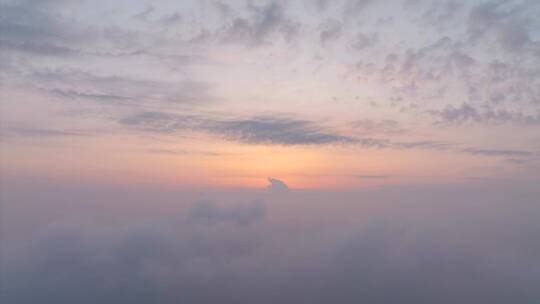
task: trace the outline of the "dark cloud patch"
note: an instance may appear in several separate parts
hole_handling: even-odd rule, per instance
[[[329,19],[327,20],[321,24],[321,30],[319,35],[321,44],[323,45],[327,45],[327,44],[339,39],[342,34],[343,28],[342,30],[342,25],[340,21],[333,19]]]
[[[156,11],[155,7],[147,5],[143,10],[133,16],[136,19],[143,21],[148,21],[148,18]]]
[[[23,126],[10,126],[4,127],[3,125],[1,135],[2,133],[2,138],[13,137],[24,137],[43,138],[66,137],[70,137],[89,136],[94,134],[89,132],[74,130],[58,129],[37,127]]]
[[[464,103],[458,107],[448,105],[441,110],[437,110],[429,112],[437,119],[437,123],[442,124],[454,124],[473,123],[496,124],[512,123],[519,124],[536,124],[540,123],[540,116],[538,115],[524,114],[520,112],[511,111],[503,109],[495,109],[488,107],[484,110],[480,110],[468,103]]]
[[[435,27],[440,30],[447,29],[450,24],[454,24],[455,19],[457,18],[464,8],[464,4],[459,1],[451,0],[447,0],[443,1],[435,1],[431,2],[426,10],[421,17],[424,22],[429,25]]]
[[[6,40],[0,39],[0,48],[5,52],[19,52],[26,53],[34,55],[47,56],[70,56],[80,54],[80,51],[67,47],[45,42],[38,43],[31,41],[27,41],[19,42],[10,40]]]
[[[118,122],[123,125],[138,128],[143,130],[168,134],[183,131],[194,131],[207,133],[219,136],[225,139],[248,144],[279,145],[289,146],[298,145],[330,145],[343,144],[368,148],[382,149],[386,148],[401,149],[422,149],[471,153],[474,150],[466,150],[456,149],[456,145],[449,142],[433,140],[407,141],[392,141],[387,139],[346,136],[333,132],[311,121],[282,117],[263,116],[244,119],[222,119],[193,115],[181,115],[158,112],[145,112],[123,118]],[[371,121],[361,121],[360,126],[375,127],[380,124]],[[382,125],[393,127],[397,124],[393,121],[383,121]],[[472,153],[477,155],[488,155],[480,153]]]
[[[286,16],[286,12],[282,4],[275,2],[270,2],[264,5],[259,6],[251,3],[247,6],[250,13],[250,18],[244,18],[238,17],[233,20],[231,24],[225,26],[218,34],[223,42],[228,43],[238,43],[245,44],[249,46],[259,46],[269,42],[269,38],[273,36],[278,36],[284,38],[287,42],[297,35],[300,25]]]
[[[259,202],[253,202],[246,204],[227,205],[221,206],[211,201],[206,200],[200,201],[193,205],[187,217],[188,222],[201,222],[213,224],[224,223],[233,223],[242,225],[246,225],[264,218],[266,211],[265,203]]]
[[[215,101],[219,99],[212,94],[213,85],[209,83],[187,79],[182,81],[173,82],[139,79],[122,75],[101,75],[78,69],[41,69],[32,71],[28,79],[42,90],[48,91],[57,96],[68,99],[73,98],[85,99],[98,101],[123,102],[130,101],[141,104],[154,102],[175,103],[206,103]]]
[[[64,98],[71,99],[88,99],[98,101],[105,102],[126,101],[133,100],[134,98],[123,96],[107,94],[94,93],[90,92],[83,92],[72,90],[52,89],[51,92],[58,95]]]
[[[424,141],[402,142],[397,142],[393,144],[394,147],[404,149],[421,148],[428,149],[443,150],[447,150],[453,147],[454,146],[450,143],[441,141],[424,140]]]
[[[221,121],[209,122],[205,124],[207,129],[215,133],[221,133],[227,138],[243,142],[254,144],[270,144],[299,145],[349,143],[356,142],[353,138],[324,131],[322,128],[309,121],[284,118],[266,117],[257,117],[252,119],[228,121]]]
[[[364,119],[360,120],[354,121],[350,123],[350,126],[363,132],[376,133],[399,133],[404,131],[404,130],[397,121],[389,119],[381,120],[380,121],[368,119]]]
[[[357,143],[374,146],[378,144],[377,140],[366,139],[361,141],[353,138],[336,134],[327,131],[313,122],[282,117],[257,117],[246,119],[215,119],[208,117],[175,115],[157,112],[145,112],[137,115],[126,117],[120,120],[120,124],[135,126],[148,130],[168,133],[185,130],[191,130],[205,132],[218,135],[230,140],[251,144],[301,145],[314,145],[348,143]]]
[[[250,118],[244,118],[216,119],[208,116],[190,115],[181,115],[158,112],[145,112],[123,118],[118,122],[123,125],[148,131],[169,134],[185,131],[191,131],[207,133],[229,140],[247,144],[276,145],[290,146],[299,145],[348,145],[366,148],[387,149],[420,149],[466,153],[481,156],[508,156],[521,157],[530,156],[527,151],[511,150],[496,150],[480,148],[469,148],[463,149],[454,143],[437,140],[395,141],[389,139],[347,136],[334,132],[312,121],[281,117],[262,116]],[[360,121],[360,127],[376,127],[380,124],[372,121]],[[394,128],[397,124],[393,121],[382,121],[382,125]]]
[[[178,131],[189,129],[197,129],[201,124],[201,119],[196,116],[184,116],[160,112],[144,112],[138,114],[125,117],[119,120],[119,123],[124,125],[136,127],[144,130],[162,133],[172,133]]]
[[[83,42],[88,41],[95,38],[95,36],[80,28],[78,22],[70,19],[68,23],[60,8],[68,3],[67,1],[16,1],[9,3],[2,3],[0,11],[0,27],[1,31],[0,48],[4,51],[15,51],[33,55],[56,56],[61,56],[74,55],[80,52],[78,48]]]
[[[190,155],[211,156],[218,156],[222,154],[215,152],[204,151],[188,150],[168,149],[150,149],[146,150],[146,151],[153,154],[174,155]]]
[[[471,40],[474,42],[491,34],[501,47],[506,50],[512,52],[519,51],[528,44],[531,43],[529,28],[531,25],[531,19],[540,12],[540,6],[537,2],[529,1],[527,5],[516,4],[516,2],[492,1],[488,1],[479,4],[473,7],[470,12],[467,26],[467,30]]]
[[[373,46],[378,42],[378,36],[376,33],[368,34],[367,34],[360,32],[358,33],[357,33],[351,45],[354,49],[358,50],[362,50]]]
[[[472,148],[468,148],[463,150],[463,152],[464,152],[476,155],[491,156],[496,156],[517,157],[521,157],[530,156],[534,154],[533,152],[522,150],[515,150],[493,149],[482,149]]]
[[[387,179],[393,177],[390,175],[354,175],[355,178],[373,180],[383,179]]]
[[[350,17],[358,17],[358,15],[362,13],[367,8],[374,3],[376,2],[372,0],[345,0],[343,6],[343,12],[345,16]]]
[[[182,15],[180,13],[176,12],[175,13],[169,14],[164,16],[160,18],[159,22],[163,24],[165,26],[174,26],[180,24],[184,19]]]
[[[219,12],[221,16],[226,18],[231,16],[233,12],[233,8],[229,5],[228,4],[223,2],[224,1],[214,0],[216,1],[212,1],[212,6]]]

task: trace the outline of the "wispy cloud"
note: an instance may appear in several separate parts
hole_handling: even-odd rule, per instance
[[[146,112],[127,117],[120,120],[121,124],[142,128],[146,130],[168,133],[185,130],[192,130],[210,133],[221,136],[226,139],[249,144],[305,145],[313,145],[347,143],[358,143],[375,146],[381,144],[376,140],[361,140],[331,132],[310,121],[281,117],[262,116],[244,119],[217,119],[192,115],[178,115],[156,112]]]

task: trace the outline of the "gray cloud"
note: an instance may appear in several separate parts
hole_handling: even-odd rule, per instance
[[[78,48],[82,43],[95,39],[95,35],[87,30],[80,28],[78,22],[72,19],[66,18],[62,11],[63,6],[69,5],[69,1],[14,1],[1,4],[0,17],[0,27],[2,35],[0,39],[0,48],[4,51],[15,51],[34,55],[55,56],[77,55],[80,51]]]
[[[185,130],[194,130],[219,135],[227,139],[250,144],[304,145],[313,145],[347,143],[357,143],[375,146],[381,143],[374,139],[359,140],[349,137],[328,132],[313,122],[282,117],[257,117],[246,119],[227,119],[219,120],[206,117],[195,116],[175,115],[157,112],[145,112],[137,115],[126,117],[120,120],[121,124],[139,127],[148,130],[168,133]]]
[[[0,39],[0,47],[4,52],[8,52],[12,51],[44,56],[67,56],[76,55],[80,53],[79,51],[68,47],[58,45],[45,42],[38,43],[31,41],[26,41],[20,42],[9,40],[4,40]]]
[[[535,115],[525,114],[518,112],[501,109],[500,110],[488,108],[484,110],[480,110],[467,103],[463,103],[460,107],[455,107],[451,105],[447,105],[444,109],[432,111],[429,113],[437,119],[437,123],[450,124],[475,123],[496,124],[512,123],[521,124],[536,124],[540,123],[540,115]]]
[[[252,46],[258,46],[269,42],[268,40],[271,36],[278,35],[288,41],[298,34],[299,24],[294,22],[287,17],[283,5],[277,2],[270,2],[265,5],[258,6],[253,4],[248,4],[248,9],[251,14],[250,18],[244,18],[238,17],[234,19],[230,25],[226,25],[218,34],[223,42],[230,43],[240,43]]]
[[[230,205],[225,202],[249,201],[250,193],[215,192],[207,202],[221,196],[222,203],[189,204],[193,194],[167,189],[111,189],[93,185],[59,185],[25,180],[2,191],[2,232],[1,286],[2,301],[25,304],[38,301],[59,303],[217,303],[389,303],[534,303],[540,296],[537,286],[540,279],[537,257],[540,253],[540,244],[537,240],[539,208],[537,203],[538,191],[533,185],[503,183],[471,187],[471,182],[466,186],[408,186],[354,193],[314,191],[292,193],[285,197],[273,196],[263,211],[255,204]]]
[[[344,2],[343,11],[345,16],[354,17],[356,17],[372,4],[375,2],[372,0],[345,0]]]
[[[357,141],[350,137],[327,132],[312,122],[285,118],[263,117],[257,117],[252,119],[229,121],[224,121],[208,122],[205,127],[212,132],[220,132],[227,138],[243,142],[255,144],[273,144],[294,145],[348,143]]]
[[[463,150],[463,152],[464,152],[476,155],[493,156],[519,157],[531,156],[531,155],[535,154],[529,151],[519,150],[514,150],[492,149],[482,149],[472,148],[468,148]]]
[[[357,129],[363,132],[370,133],[400,133],[404,131],[404,130],[397,121],[389,119],[381,120],[379,121],[367,119],[364,119],[351,122],[350,125],[352,128]]]
[[[212,156],[218,156],[222,154],[215,152],[203,151],[187,150],[167,149],[148,149],[147,152],[155,154],[174,155],[191,155]]]
[[[351,45],[354,49],[358,50],[362,50],[372,46],[376,44],[378,42],[378,38],[377,34],[370,34],[370,35],[360,32],[358,33],[357,33],[355,38]]]
[[[198,202],[192,206],[187,217],[188,222],[200,222],[213,224],[224,223],[234,223],[242,225],[246,225],[265,217],[266,210],[264,203],[260,202],[253,202],[246,204],[240,204],[223,206],[219,206],[211,201],[205,200]]]
[[[186,80],[174,82],[158,81],[146,79],[139,79],[121,75],[101,75],[78,69],[39,69],[32,72],[27,78],[41,90],[48,91],[54,95],[67,99],[78,98],[99,101],[123,102],[132,101],[134,105],[149,102],[184,103],[206,103],[218,100],[212,93],[213,85],[202,81]]]
[[[447,150],[454,147],[451,143],[439,141],[426,140],[424,141],[402,142],[397,142],[393,144],[394,147],[404,149],[419,148],[423,148],[439,150]]]
[[[496,40],[502,48],[508,51],[518,51],[531,42],[528,28],[530,21],[527,15],[530,14],[538,13],[540,6],[536,3],[531,2],[526,6],[520,5],[515,2],[506,3],[502,1],[489,1],[477,5],[471,9],[468,22],[467,29],[470,38],[474,41],[484,37],[489,34],[494,34]]]
[[[320,37],[320,41],[322,45],[325,45],[336,40],[341,36],[342,32],[342,25],[340,21],[333,19],[329,19],[327,20],[321,24],[321,30],[319,35]]]
[[[354,177],[361,179],[387,179],[393,177],[390,175],[354,175]]]
[[[267,189],[273,192],[281,192],[288,191],[289,189],[288,185],[284,182],[278,179],[272,178],[273,177],[268,177],[267,179],[269,183],[267,187]]]
[[[73,90],[52,89],[51,92],[65,98],[69,99],[78,98],[87,99],[104,102],[111,102],[127,100],[133,100],[134,98],[130,97],[108,94],[104,94],[88,92],[81,92]]]
[[[263,116],[244,119],[216,119],[208,117],[193,115],[180,115],[157,112],[144,112],[135,115],[122,118],[119,123],[125,125],[153,132],[166,133],[174,133],[188,130],[208,133],[219,136],[225,139],[250,144],[285,145],[327,145],[344,144],[366,148],[421,149],[466,153],[481,156],[505,156],[522,157],[531,155],[529,151],[511,150],[497,150],[481,148],[470,148],[462,149],[450,142],[433,140],[406,141],[392,141],[387,139],[354,137],[346,136],[331,132],[311,121],[280,117]],[[375,127],[380,124],[370,121],[359,121],[360,126]],[[393,121],[382,121],[382,125],[394,128],[397,124]]]
[[[1,132],[2,138],[15,137],[35,137],[39,138],[41,137],[45,138],[52,137],[68,137],[89,136],[93,133],[84,131],[74,130],[56,129],[48,128],[25,126],[2,126]]]

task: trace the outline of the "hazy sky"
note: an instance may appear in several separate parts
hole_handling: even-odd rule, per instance
[[[540,0],[367,0],[227,1],[211,0],[155,1],[123,0],[0,0],[0,302],[8,304],[162,303],[405,304],[540,304]]]
[[[346,188],[377,184],[394,184],[489,179],[538,180],[540,169],[540,3],[536,1],[371,1],[367,0],[319,1],[2,1],[1,21],[1,135],[2,171],[14,175],[28,174],[65,179],[79,178],[120,182],[155,182],[186,186],[263,187],[267,176],[280,177],[296,188]]]

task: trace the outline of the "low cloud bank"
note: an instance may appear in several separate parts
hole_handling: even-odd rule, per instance
[[[435,186],[389,188],[382,191],[351,192],[295,191],[286,196],[273,196],[264,191],[254,192],[191,193],[168,191],[104,189],[87,185],[79,187],[44,186],[33,183],[2,189],[1,302],[12,303],[269,303],[532,303],[539,300],[540,264],[540,242],[538,238],[540,212],[539,193],[533,188],[503,185],[478,187]]]

